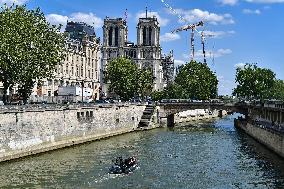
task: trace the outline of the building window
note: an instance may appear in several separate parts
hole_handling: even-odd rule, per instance
[[[112,46],[112,37],[113,31],[113,27],[110,27],[109,32],[109,37],[108,35],[109,39],[109,46]]]
[[[153,28],[149,27],[149,37],[148,35],[149,38],[148,43],[149,41],[148,45],[152,45],[152,37],[151,39],[152,35],[152,29]]]
[[[73,77],[74,74],[74,67],[71,67],[71,73]]]
[[[118,36],[119,38],[118,33],[118,27],[116,27],[115,30],[115,46],[118,46]]]
[[[143,30],[143,45],[146,45],[146,27],[144,25]]]
[[[77,65],[76,68],[76,76],[79,77],[79,69]]]
[[[68,72],[69,70],[68,71],[69,67],[67,63],[66,68],[66,74],[70,73]]]
[[[83,77],[83,67],[81,67],[81,77]]]
[[[90,70],[88,70],[88,77],[90,78],[91,77]]]

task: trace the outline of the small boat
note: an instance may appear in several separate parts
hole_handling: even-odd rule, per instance
[[[124,160],[120,157],[118,158],[117,158],[114,165],[109,169],[109,173],[114,174],[128,174],[132,172],[138,167],[136,158],[135,157],[131,157]]]

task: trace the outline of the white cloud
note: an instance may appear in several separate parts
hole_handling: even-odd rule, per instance
[[[56,14],[48,14],[46,17],[48,21],[52,24],[57,25],[62,24],[62,30],[64,30],[67,22],[68,21],[84,22],[94,27],[95,29],[100,28],[101,28],[103,24],[103,20],[92,13],[88,13],[76,12],[77,13],[73,13],[69,16],[67,16]]]
[[[223,5],[228,5],[233,6],[237,4],[238,2],[238,0],[221,0],[217,1],[219,2]]]
[[[232,50],[230,49],[218,49],[215,53],[214,55],[216,59],[217,58],[225,55],[227,55],[232,53]]]
[[[93,26],[93,27],[97,29],[97,28],[101,28],[103,25],[103,20],[95,15],[96,14],[90,13],[86,13],[78,12],[76,13],[72,13],[69,19],[71,21],[84,22],[88,24]]]
[[[28,0],[0,0],[0,4],[5,4],[6,3],[8,5],[12,5],[13,3],[17,5],[21,5],[26,3]]]
[[[243,63],[237,63],[239,64],[235,64],[234,67],[237,68],[245,68],[243,67],[247,64]]]
[[[284,3],[284,0],[246,0],[247,2],[256,3],[268,3],[266,4],[273,3]]]
[[[257,14],[257,15],[261,14],[261,11],[258,9],[254,10],[248,9],[243,9],[242,13],[243,12],[245,14]]]
[[[243,1],[251,3],[258,3],[267,4],[280,3],[284,3],[284,0],[243,0]],[[239,0],[219,0],[217,1],[223,5],[228,5],[233,6],[237,4],[238,4]]]
[[[160,40],[161,38],[161,42],[168,42],[180,39],[180,35],[179,35],[176,33],[166,33],[163,35],[161,35]]]
[[[57,14],[48,14],[46,17],[47,21],[51,23],[52,24],[57,25],[61,24],[62,25],[66,25],[68,18],[68,16],[65,16]]]
[[[232,50],[230,49],[221,49],[223,48],[219,49],[216,51],[211,50],[207,50],[205,56],[206,54],[206,58],[218,58],[232,53]],[[203,54],[202,50],[198,50],[195,54],[195,58],[198,59],[203,58]]]
[[[157,17],[158,21],[161,27],[162,26],[166,26],[169,22],[169,20],[165,18],[163,18],[157,13],[159,12],[153,12],[149,11],[147,16],[149,17],[153,17],[153,16]],[[144,18],[146,17],[146,13],[144,12],[140,12],[136,14],[136,19],[138,20],[140,18]]]
[[[191,23],[196,22],[202,21],[207,22],[211,24],[217,25],[218,24],[233,24],[235,23],[232,16],[229,14],[220,14],[212,13],[198,9],[187,10],[181,9],[176,9],[175,12],[180,15],[187,21]],[[167,11],[171,14],[175,14],[174,13]],[[181,20],[179,21],[183,21],[185,20]]]
[[[187,61],[181,60],[174,60],[174,63],[175,67],[180,66],[187,63],[185,62]]]
[[[231,30],[232,31],[211,31],[205,30],[204,32],[205,36],[212,38],[220,38],[231,35],[235,34],[235,31]]]

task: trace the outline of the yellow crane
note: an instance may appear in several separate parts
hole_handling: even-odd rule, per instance
[[[191,61],[195,60],[194,59],[194,55],[195,51],[194,46],[194,34],[196,30],[196,28],[204,25],[203,21],[200,21],[200,22],[193,24],[186,25],[172,31],[171,33],[175,33],[183,31],[191,30],[191,51],[190,56],[191,54]]]

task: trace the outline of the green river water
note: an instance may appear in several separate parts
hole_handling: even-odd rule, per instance
[[[213,189],[248,188],[279,189],[284,188],[284,160],[253,140],[245,134],[233,127],[233,115],[223,119],[197,123],[183,127],[163,128],[127,134],[51,152],[0,164],[0,188],[103,188],[110,189],[133,188],[150,189],[154,188],[167,189],[181,189],[186,188],[201,189],[209,188]],[[108,174],[108,170],[112,164],[112,160],[119,156],[136,156],[139,161],[139,168],[129,175],[116,175]]]

